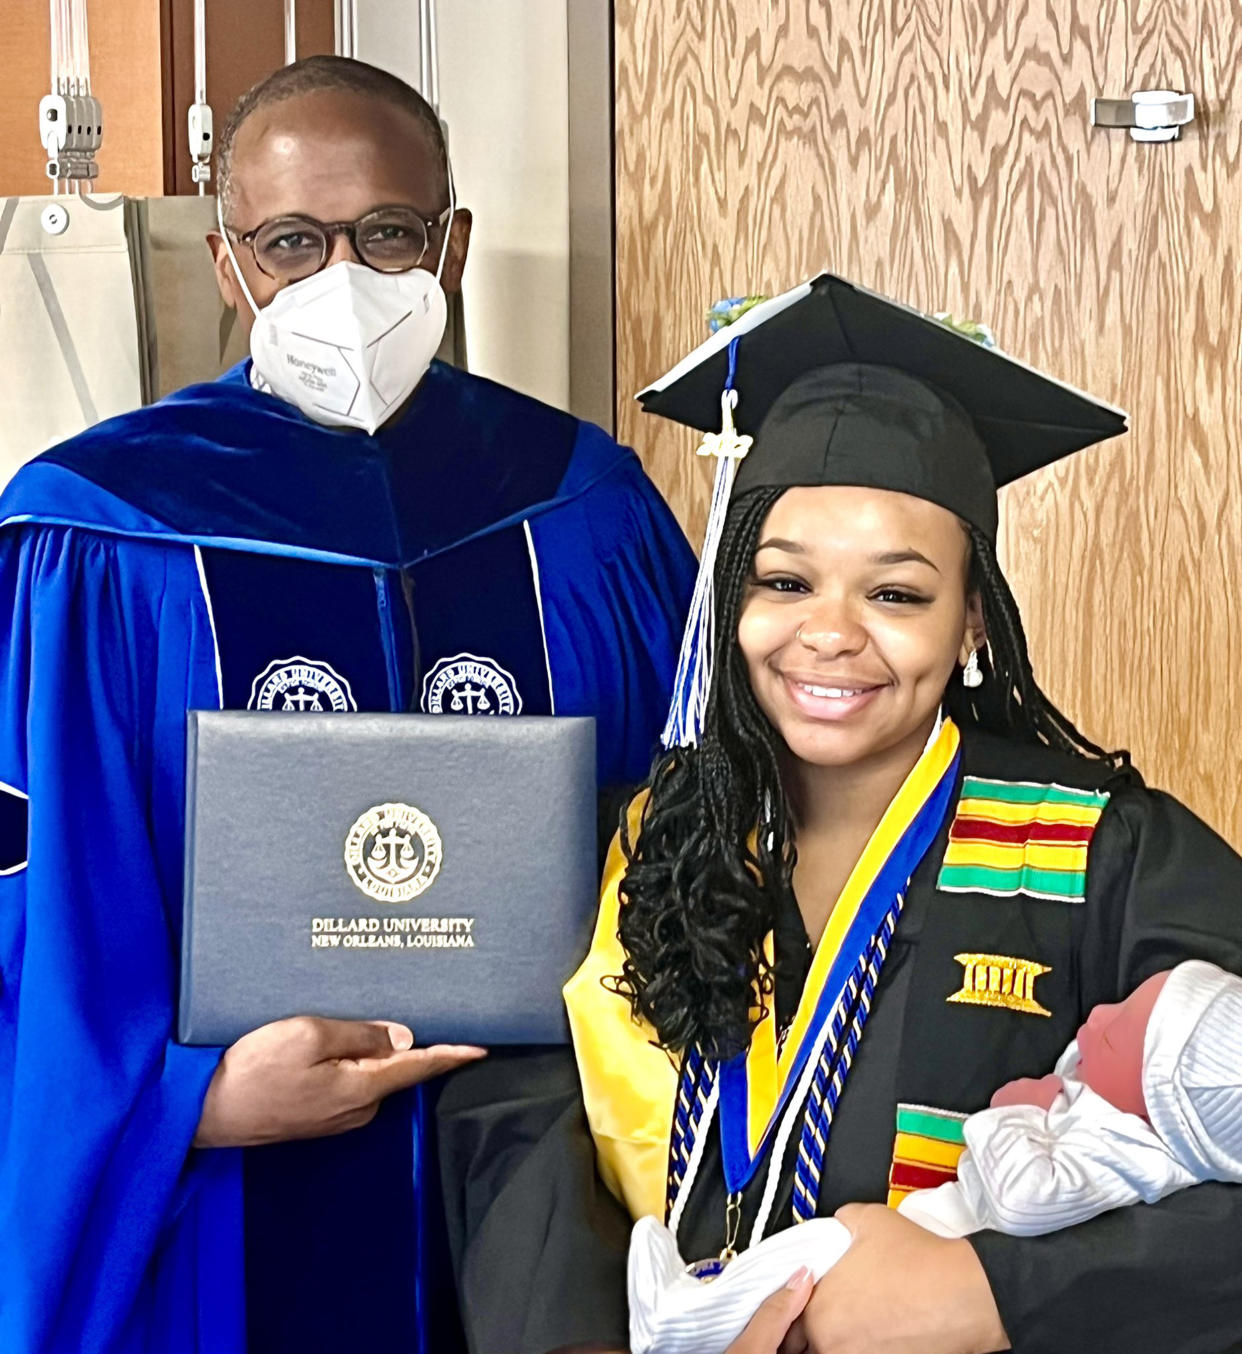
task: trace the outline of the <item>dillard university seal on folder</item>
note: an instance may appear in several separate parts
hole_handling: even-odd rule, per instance
[[[429,817],[418,809],[402,803],[386,803],[371,808],[355,821],[347,836],[344,852],[345,865],[353,883],[372,899],[387,903],[405,903],[417,897],[434,883],[442,862],[442,842],[439,832]]]

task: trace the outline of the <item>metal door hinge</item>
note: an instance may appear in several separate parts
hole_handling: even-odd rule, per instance
[[[1135,91],[1128,99],[1093,98],[1091,106],[1091,124],[1098,127],[1128,129],[1133,140],[1148,142],[1168,142],[1179,138],[1181,128],[1193,121],[1195,114],[1195,95],[1168,90]]]

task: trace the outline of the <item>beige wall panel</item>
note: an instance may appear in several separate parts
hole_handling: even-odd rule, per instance
[[[440,99],[461,200],[475,212],[463,289],[467,354],[470,369],[564,409],[569,404],[569,174],[567,24],[564,0],[471,0],[438,6]]]
[[[1002,553],[1026,617],[1037,673],[1055,699],[1099,742],[1129,744],[1149,780],[1176,792],[1235,842],[1242,845],[1242,407],[1238,389],[1242,220],[1242,6],[1229,0],[1102,0],[1089,6],[1060,0],[750,0],[618,0],[616,11],[618,354],[621,435],[633,443],[697,541],[705,518],[708,467],[691,456],[693,439],[640,414],[627,397],[705,336],[704,309],[720,295],[776,291],[827,268],[927,308],[989,321],[1007,350],[1130,410],[1130,436],[1005,492]],[[1179,144],[1151,146],[1089,127],[1090,97],[1166,85],[1196,93],[1201,116]]]

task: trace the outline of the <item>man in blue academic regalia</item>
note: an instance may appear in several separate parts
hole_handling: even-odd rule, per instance
[[[598,719],[601,783],[640,779],[663,717],[693,562],[683,536],[633,456],[595,427],[433,360],[466,255],[470,215],[455,206],[441,131],[433,112],[401,81],[360,63],[320,57],[281,70],[243,98],[221,140],[221,231],[211,237],[220,287],[251,332],[253,363],[86,432],[22,469],[0,503],[0,1290],[0,1350],[141,1354],[450,1349],[450,1336],[429,1334],[430,1264],[442,1262],[420,1082],[476,1055],[465,1048],[417,1049],[399,1026],[304,1019],[264,1027],[222,1052],[172,1043],[180,924],[185,710],[193,708],[592,714]],[[286,785],[275,792],[313,796],[314,786]]]

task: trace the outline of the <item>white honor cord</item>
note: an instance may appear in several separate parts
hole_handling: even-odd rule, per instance
[[[675,1239],[690,1191],[697,1175],[718,1103],[720,1080],[717,1070],[709,1097],[699,1122],[683,1182],[675,1198],[669,1217],[669,1229]]]
[[[805,1104],[814,1074],[831,1026],[831,1020],[825,1022],[812,1050],[812,1055],[799,1082],[798,1093],[791,1101],[782,1120],[770,1161],[760,1208],[748,1245],[752,1246],[761,1240],[771,1213],[780,1173],[779,1169],[793,1128]],[[718,1105],[720,1086],[719,1069],[714,1079],[711,1092],[698,1126],[683,1182],[675,1198],[670,1214],[668,1226],[675,1239],[692,1188],[695,1182]]]
[[[794,1095],[782,1119],[769,1161],[764,1191],[747,1246],[752,1248],[763,1239],[773,1208],[783,1162],[794,1127],[805,1110],[815,1072],[831,1030],[832,1020],[831,1015],[824,1023],[816,1039]],[[685,1176],[670,1213],[669,1228],[675,1238],[691,1187],[695,1181],[719,1098],[720,1074],[717,1070],[710,1097],[700,1122]],[[944,721],[944,714],[941,710],[923,751],[929,749],[938,737]],[[873,981],[878,981],[878,971],[872,970]]]
[[[752,1246],[762,1239],[771,1213],[782,1162],[790,1136],[808,1097],[813,1076],[831,1027],[830,1020],[825,1022],[812,1049],[812,1054],[800,1079],[798,1089],[783,1117],[770,1160],[761,1204],[748,1244]],[[719,1100],[720,1074],[718,1070],[696,1134],[685,1176],[670,1213],[669,1228],[675,1238],[691,1190],[696,1179]]]
[[[771,1216],[782,1165],[793,1129],[804,1113],[815,1072],[830,1034],[834,1012],[823,1023],[814,1043],[796,1091],[782,1119],[770,1158],[764,1191],[748,1244],[752,1247],[762,1240]]]
[[[50,93],[39,104],[40,137],[47,155],[47,174],[53,181],[53,195],[66,191],[90,193],[92,180],[98,173],[95,160],[102,132],[100,102],[91,95],[89,40],[85,0],[49,0]]]
[[[832,1017],[828,1018],[820,1031],[800,1081],[797,1094],[793,1099],[780,1127],[769,1166],[765,1189],[748,1245],[753,1246],[763,1238],[773,1207],[780,1169],[798,1113],[802,1111],[809,1096],[812,1081],[832,1026]],[[924,753],[934,744],[944,723],[944,713],[941,709],[925,746]],[[878,970],[872,969],[872,981],[878,983]]]

